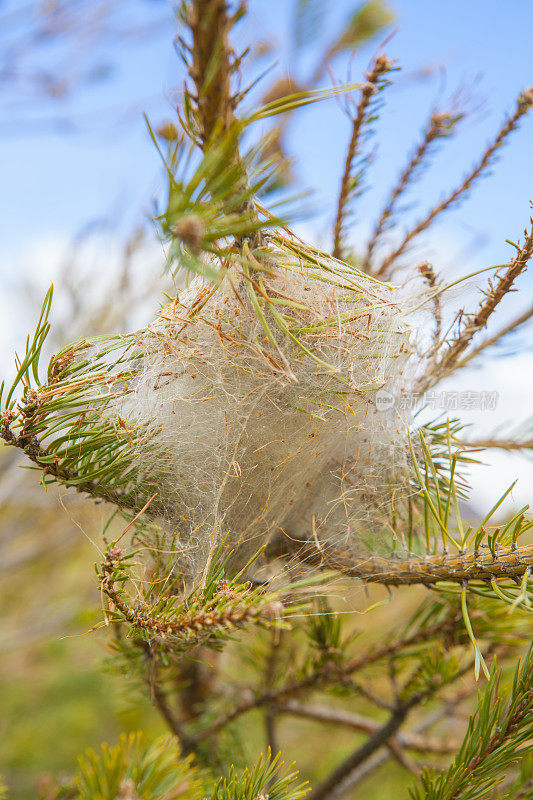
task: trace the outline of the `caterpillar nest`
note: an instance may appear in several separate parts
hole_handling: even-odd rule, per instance
[[[380,548],[392,495],[403,482],[407,457],[406,427],[394,408],[383,411],[376,406],[376,393],[383,389],[395,395],[403,384],[404,369],[410,353],[409,330],[395,288],[363,275],[351,266],[323,256],[310,258],[282,241],[268,247],[262,270],[251,272],[239,264],[228,267],[218,288],[198,276],[137,338],[143,363],[119,413],[130,422],[153,432],[138,443],[139,465],[146,474],[157,475],[158,502],[164,504],[165,527],[177,533],[180,568],[192,581],[200,580],[216,551],[229,557],[227,569],[237,571],[274,535],[282,532],[295,541],[313,539],[321,549],[341,542],[356,553],[375,552]]]

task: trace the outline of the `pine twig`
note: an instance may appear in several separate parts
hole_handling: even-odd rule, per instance
[[[324,568],[334,569],[350,577],[357,578],[369,583],[377,583],[389,586],[414,585],[434,586],[440,582],[450,582],[460,584],[464,582],[522,578],[528,568],[533,568],[533,545],[500,547],[495,556],[488,547],[485,552],[453,555],[445,554],[410,557],[405,559],[370,556],[363,558],[357,558],[350,552],[339,549],[318,552],[315,546],[310,544],[301,551],[300,559],[305,562]]]
[[[460,750],[454,761],[448,768],[438,772],[425,769],[420,776],[420,784],[410,790],[410,796],[415,800],[463,800],[468,798],[493,796],[493,791],[501,785],[502,779],[508,769],[516,764],[517,756],[524,755],[530,750],[530,743],[533,732],[533,687],[532,652],[530,648],[522,664],[518,664],[510,691],[500,691],[500,674],[493,668],[486,691],[480,699],[478,707],[471,719]]]
[[[437,350],[441,336],[442,330],[442,311],[440,294],[437,293],[433,298],[433,304],[435,324],[435,328],[433,334],[433,344],[426,356],[428,358],[432,358]],[[418,270],[421,275],[427,282],[432,291],[437,286],[437,277],[432,265],[428,262],[423,262],[418,266]]]
[[[389,719],[371,735],[363,745],[359,747],[338,766],[328,777],[314,788],[308,796],[308,800],[333,800],[344,793],[343,783],[351,774],[355,770],[393,737],[410,714],[412,710],[434,694],[442,687],[442,681],[435,679],[426,687],[403,700],[399,700]],[[472,662],[469,662],[454,675],[454,680],[456,680],[472,668]]]
[[[405,235],[398,247],[388,256],[384,260],[376,271],[372,273],[375,277],[383,277],[387,275],[391,266],[404,252],[411,241],[430,226],[437,216],[448,209],[460,199],[472,186],[487,168],[492,164],[494,155],[510,134],[517,126],[520,120],[529,110],[533,105],[533,87],[520,94],[516,108],[513,114],[507,119],[494,140],[487,148],[483,154],[481,159],[467,176],[463,180],[460,185],[449,194],[409,231]]]
[[[416,173],[428,154],[432,143],[442,137],[450,134],[454,125],[461,119],[462,115],[453,115],[449,113],[443,113],[433,112],[424,132],[424,136],[394,187],[368,242],[362,266],[363,271],[369,272],[373,253],[384,232],[388,222],[396,208],[397,201],[413,181]]]
[[[99,572],[101,590],[109,599],[121,618],[134,628],[144,632],[146,636],[157,637],[164,640],[169,637],[186,640],[190,649],[201,640],[206,639],[222,630],[231,631],[255,622],[270,622],[279,616],[279,603],[268,596],[257,598],[248,606],[242,596],[221,608],[213,607],[186,611],[180,615],[167,616],[155,613],[147,606],[131,606],[123,597],[120,591],[115,586],[117,580],[116,569],[123,557],[122,551],[116,545],[108,550]]]
[[[492,336],[488,337],[466,355],[457,363],[455,368],[459,369],[464,367],[486,349],[495,345],[508,334],[512,332],[533,318],[533,306],[517,317]]]
[[[186,91],[186,104],[192,105],[195,131],[201,147],[207,153],[219,139],[228,145],[227,166],[235,165],[236,175],[233,197],[229,204],[231,211],[236,212],[234,199],[242,192],[246,197],[242,202],[241,211],[253,220],[257,217],[253,196],[247,196],[248,178],[247,169],[239,148],[239,125],[234,112],[242,97],[242,93],[232,93],[231,81],[234,74],[238,73],[242,58],[236,57],[229,40],[229,35],[232,28],[246,10],[243,2],[233,16],[229,16],[227,0],[192,0],[189,14],[188,23],[192,36],[192,47],[189,51],[189,74],[194,84],[196,95],[192,96],[190,92]],[[259,242],[259,234],[255,232],[254,241]]]
[[[142,640],[140,643],[147,665],[147,672],[146,681],[150,688],[152,701],[158,710],[171,732],[179,741],[182,754],[186,755],[194,752],[194,741],[185,730],[181,720],[176,715],[174,711],[169,704],[167,696],[160,683],[157,665],[157,659],[148,642]]]
[[[406,770],[417,776],[419,772],[415,762],[404,751],[404,749],[400,743],[398,735],[388,740],[387,747],[392,756],[397,762],[402,767]]]
[[[191,61],[189,73],[195,85],[196,93],[197,121],[200,139],[204,147],[209,143],[216,129],[220,133],[229,129],[234,119],[234,102],[231,90],[231,76],[235,70],[231,56],[232,52],[229,42],[229,32],[231,27],[226,0],[193,0],[190,7],[188,22],[192,35]]]
[[[432,369],[426,373],[417,387],[417,391],[425,391],[437,382],[455,370],[460,358],[469,345],[475,335],[486,326],[491,315],[502,300],[512,289],[515,280],[527,267],[529,261],[533,255],[533,219],[531,219],[532,228],[530,232],[525,231],[525,242],[511,262],[496,273],[497,283],[489,282],[489,289],[486,293],[486,298],[481,303],[476,313],[468,318],[466,325],[459,331],[451,342],[447,343],[449,347],[446,352]]]
[[[377,751],[368,759],[356,769],[350,773],[349,777],[344,780],[341,787],[339,787],[339,793],[344,793],[353,788],[378,768],[391,759],[391,752],[383,749],[381,751]],[[428,729],[441,719],[449,714],[450,711],[462,701],[471,694],[473,687],[469,685],[462,687],[455,695],[453,699],[446,701],[444,705],[435,713],[426,719],[419,725],[415,728],[415,735],[421,735]]]
[[[289,700],[284,704],[277,706],[278,712],[347,727],[368,734],[374,734],[380,727],[379,723],[369,717],[359,714],[331,708],[324,706],[304,704]],[[457,750],[461,743],[452,739],[441,740],[433,737],[427,737],[417,733],[398,734],[397,740],[401,747],[423,753],[448,754]]]
[[[96,502],[103,501],[113,504],[122,510],[136,512],[140,511],[145,503],[145,498],[139,498],[129,493],[104,488],[101,483],[95,480],[81,481],[78,474],[75,470],[61,466],[58,462],[53,460],[47,450],[43,448],[36,436],[18,435],[14,434],[9,424],[12,412],[4,412],[4,416],[0,421],[0,437],[8,445],[21,449],[29,459],[41,469],[45,475],[48,475],[70,488],[74,488],[77,492],[90,495]],[[163,510],[156,502],[151,508],[152,514]]]
[[[387,722],[383,725],[360,747],[347,758],[321,783],[316,786],[308,796],[308,800],[323,800],[337,796],[335,790],[357,767],[363,763],[385,744],[389,741],[392,736],[396,733],[405,720],[410,710],[416,703],[414,699],[411,706],[399,706],[391,715]]]
[[[262,707],[268,703],[276,705],[285,703],[288,699],[316,688],[323,682],[330,680],[333,673],[340,678],[349,676],[399,652],[452,630],[457,623],[457,618],[455,614],[447,619],[426,627],[354,657],[346,664],[337,668],[329,661],[320,664],[309,674],[300,679],[291,681],[280,687],[241,699],[229,712],[223,713],[195,736],[196,742],[204,741],[247,712]]]
[[[523,451],[524,450],[533,449],[533,439],[528,439],[521,441],[515,441],[511,439],[477,439],[475,440],[464,441],[458,440],[457,442],[459,446],[483,450],[488,449],[500,449],[509,452]]]
[[[343,256],[344,223],[351,194],[352,171],[354,162],[360,143],[360,135],[367,117],[368,108],[372,98],[376,91],[380,78],[391,69],[391,63],[384,54],[376,58],[373,69],[366,74],[367,82],[361,90],[361,96],[352,125],[352,133],[347,152],[339,196],[334,232],[333,256],[341,260]]]

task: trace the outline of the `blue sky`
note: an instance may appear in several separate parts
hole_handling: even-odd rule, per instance
[[[51,105],[45,112],[75,120],[75,133],[50,132],[30,133],[37,125],[10,128],[0,138],[2,154],[1,248],[12,252],[31,237],[75,234],[88,220],[112,214],[133,220],[139,214],[150,212],[150,198],[160,186],[159,163],[141,115],[145,109],[155,121],[165,116],[172,92],[181,80],[181,66],[172,46],[173,28],[171,6],[158,2],[157,15],[168,14],[168,26],[147,43],[118,48],[106,43],[117,72],[112,79],[82,91],[73,99]],[[531,48],[531,0],[517,0],[504,4],[491,0],[432,2],[393,0],[398,30],[385,49],[403,67],[390,91],[374,144],[379,144],[379,155],[369,176],[375,188],[360,200],[358,214],[363,229],[377,209],[389,182],[394,178],[418,134],[430,107],[439,96],[446,97],[462,86],[474,86],[469,92],[472,107],[482,104],[454,142],[448,142],[421,185],[419,194],[430,201],[456,182],[495,131],[506,109],[510,109],[520,89],[533,82],[533,52]],[[450,214],[438,227],[443,237],[461,240],[480,233],[487,239],[480,257],[498,261],[506,254],[505,238],[516,238],[527,221],[533,191],[533,121],[526,121],[493,170],[462,208]],[[349,123],[337,102],[322,106],[303,112],[290,131],[291,152],[297,157],[302,185],[317,188],[316,207],[332,203],[338,183]],[[266,39],[270,33],[285,46],[280,68],[290,63],[290,16],[294,4],[283,0],[251,0],[248,28]],[[353,3],[330,1],[324,40],[338,29]],[[351,79],[359,80],[373,50],[366,49],[353,59]],[[345,58],[334,62],[335,75],[343,81],[348,75]],[[415,82],[414,73],[426,68],[434,70],[431,79]],[[44,117],[42,103],[32,118]]]
[[[90,220],[110,219],[118,237],[151,212],[151,202],[164,187],[159,159],[148,136],[142,112],[146,111],[155,124],[171,116],[171,99],[182,79],[182,67],[171,43],[175,32],[171,3],[145,3],[150,18],[163,20],[159,32],[143,42],[122,46],[107,38],[97,53],[115,67],[110,79],[81,90],[71,98],[43,104],[19,98],[15,109],[27,119],[23,126],[4,114],[0,126],[2,192],[0,196],[0,286],[4,295],[0,307],[0,361],[20,335],[11,300],[22,278],[43,285],[50,279],[62,247]],[[474,115],[463,123],[458,137],[444,144],[412,198],[423,202],[406,213],[411,220],[456,184],[497,130],[506,111],[511,110],[520,91],[533,84],[533,53],[531,35],[532,0],[462,0],[390,0],[398,28],[385,50],[402,68],[387,93],[387,102],[371,144],[379,150],[368,177],[372,188],[358,200],[352,234],[354,244],[367,233],[391,184],[406,160],[433,105],[463,88]],[[518,239],[527,223],[533,198],[533,113],[502,151],[499,161],[462,206],[444,216],[412,258],[429,257],[446,278],[509,259],[511,250],[505,239]],[[290,127],[288,143],[302,187],[315,189],[314,206],[320,212],[305,230],[323,244],[329,241],[331,218],[350,125],[339,101],[333,101],[304,110]],[[297,77],[313,64],[312,50],[299,66],[294,64],[290,27],[294,3],[287,0],[249,0],[250,16],[240,35],[276,39],[283,51],[275,70],[294,69]],[[502,421],[504,413],[519,419],[530,413],[533,361],[526,355],[479,370],[472,382],[502,389],[502,406],[495,420]],[[340,80],[359,81],[375,48],[364,48],[348,64],[346,57],[333,62],[334,75]],[[321,35],[324,42],[336,33],[354,4],[345,0],[330,0]],[[525,277],[521,296],[507,300],[504,316],[530,304],[532,280]],[[73,121],[73,129],[49,127],[48,119]],[[56,61],[59,55],[53,45],[41,58]]]

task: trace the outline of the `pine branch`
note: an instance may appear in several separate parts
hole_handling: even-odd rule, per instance
[[[391,757],[390,751],[382,749],[368,759],[356,769],[350,773],[349,777],[343,781],[342,787],[342,791],[346,792],[356,786],[370,774],[388,761]],[[415,729],[416,735],[420,735],[443,717],[459,703],[471,694],[472,687],[467,685],[465,689],[464,685],[453,699],[445,702],[438,711],[426,719]]]
[[[171,593],[154,599],[149,586],[146,601],[132,605],[125,596],[123,586],[129,575],[127,571],[131,557],[124,558],[124,554],[114,543],[108,547],[105,559],[98,572],[101,591],[110,599],[113,610],[106,615],[112,622],[127,622],[135,632],[139,632],[150,640],[155,637],[161,644],[167,641],[175,653],[181,647],[189,651],[197,645],[213,637],[224,635],[229,636],[233,631],[255,623],[272,624],[279,616],[284,607],[271,595],[262,594],[257,590],[251,590],[245,585],[226,586],[224,581],[219,582],[218,590],[211,596],[204,597],[198,589],[186,598],[179,597]],[[117,589],[117,582],[121,588]]]
[[[479,439],[460,442],[458,443],[469,448],[484,450],[493,448],[511,452],[521,451],[533,449],[533,439],[526,439],[521,441],[517,441],[510,439],[503,439],[496,438],[492,439]]]
[[[304,704],[290,700],[276,707],[278,712],[350,728],[368,734],[375,734],[381,726],[372,718],[359,714],[329,707],[310,704]],[[398,735],[397,740],[401,747],[423,753],[447,754],[452,752],[456,752],[461,743],[450,738],[443,740],[432,737],[424,736],[418,733],[404,733]]]
[[[263,207],[262,202],[270,193],[278,190],[287,166],[285,156],[275,144],[275,134],[271,131],[245,149],[239,146],[244,134],[253,123],[278,115],[283,115],[307,105],[355,89],[355,85],[315,91],[296,91],[292,94],[279,96],[247,114],[237,118],[234,111],[243,94],[231,93],[231,76],[239,71],[240,59],[235,59],[228,41],[228,33],[242,12],[228,18],[227,4],[221,0],[193,0],[187,22],[192,34],[192,47],[180,40],[189,74],[196,87],[194,94],[187,88],[182,109],[178,113],[182,126],[192,143],[176,136],[170,141],[168,156],[162,153],[156,135],[148,122],[148,128],[168,174],[169,194],[166,211],[156,217],[163,238],[170,241],[168,268],[178,267],[200,274],[217,284],[227,271],[228,261],[232,263],[241,258],[244,243],[249,242],[256,259],[260,258],[261,231],[283,224],[276,206],[276,216]],[[284,213],[283,225],[289,221],[291,206]],[[198,159],[197,147],[204,151]],[[281,202],[290,203],[288,197]]]
[[[448,344],[448,349],[440,359],[424,376],[417,386],[417,391],[425,391],[456,369],[460,358],[469,345],[475,335],[486,326],[489,319],[499,304],[512,289],[516,279],[527,267],[529,261],[533,255],[533,226],[530,232],[525,231],[525,243],[520,249],[517,245],[517,254],[511,262],[497,271],[495,285],[490,280],[485,300],[481,302],[476,313],[467,317],[467,321],[464,326]]]
[[[283,704],[289,699],[331,682],[335,676],[339,681],[384,659],[389,658],[420,643],[429,641],[437,636],[444,636],[456,626],[458,619],[456,612],[435,624],[429,624],[420,629],[357,656],[343,665],[335,665],[329,660],[317,664],[309,674],[302,678],[290,681],[283,686],[242,699],[236,703],[232,709],[212,721],[201,731],[195,737],[196,742],[200,742],[212,736],[245,713],[269,704]]]
[[[361,134],[365,124],[368,120],[368,111],[372,98],[377,91],[383,77],[392,67],[391,63],[384,54],[375,59],[372,70],[366,74],[367,82],[361,90],[361,96],[352,125],[352,132],[345,161],[345,166],[338,201],[336,220],[334,230],[333,257],[343,259],[344,228],[348,205],[353,192],[353,165],[360,146]]]
[[[362,265],[362,269],[366,272],[371,271],[371,262],[374,251],[382,236],[388,226],[397,206],[397,202],[407,189],[414,181],[431,149],[431,145],[439,139],[451,135],[456,124],[463,117],[462,113],[454,115],[444,112],[433,112],[424,132],[423,138],[401,175],[397,183],[393,189],[376,225],[369,241]]]
[[[231,88],[231,78],[236,68],[229,42],[229,35],[233,22],[229,18],[226,0],[192,0],[189,10],[188,21],[192,35],[191,61],[189,72],[195,87],[196,118],[201,142],[204,149],[212,139],[215,132],[220,136],[229,130],[235,120],[234,112],[235,102]]]
[[[421,785],[410,791],[412,800],[472,800],[488,796],[502,781],[508,768],[517,763],[517,758],[528,751],[528,745],[533,735],[533,651],[531,647],[522,664],[517,667],[510,696],[505,703],[506,694],[498,692],[501,675],[493,669],[489,684],[480,701],[476,712],[471,720],[459,754],[447,770],[437,773],[426,770],[421,775]]]
[[[133,353],[136,336],[129,335],[105,337],[80,341],[65,348],[50,358],[45,382],[39,380],[39,361],[49,327],[46,319],[50,309],[51,290],[46,296],[33,339],[29,337],[24,358],[20,361],[17,375],[0,409],[0,436],[8,445],[20,448],[41,471],[45,482],[58,482],[90,495],[95,499],[107,501],[128,512],[139,512],[144,506],[148,497],[140,489],[140,469],[132,444],[134,436],[147,436],[145,428],[130,429],[118,413],[117,400],[128,393],[128,383],[136,373],[138,354]],[[161,504],[157,502],[151,505],[151,514],[163,511]],[[16,391],[22,385],[22,397],[16,401]]]
[[[459,369],[464,367],[474,359],[482,352],[486,349],[495,345],[501,341],[506,335],[512,332],[530,320],[533,316],[533,306],[530,309],[517,317],[508,324],[502,328],[492,336],[488,337],[476,347],[469,351],[456,365],[455,369]]]
[[[442,687],[443,683],[440,675],[436,675],[434,680],[423,689],[407,695],[404,699],[400,699],[389,718],[363,745],[358,748],[349,756],[321,783],[312,790],[309,796],[309,800],[333,800],[344,793],[343,784],[350,774],[355,770],[393,737],[407,718],[413,709],[429,698]],[[453,680],[457,680],[460,676],[470,670],[472,665],[470,663],[454,674]]]
[[[194,744],[192,739],[186,731],[181,721],[177,716],[169,704],[167,695],[162,686],[160,680],[157,655],[153,651],[149,643],[145,641],[141,641],[137,644],[142,648],[147,664],[146,682],[149,686],[152,700],[171,732],[176,737],[180,744],[180,749],[184,755],[194,752]]]
[[[313,789],[307,800],[324,800],[338,796],[335,790],[354,770],[368,759],[394,736],[407,717],[411,709],[418,703],[414,697],[411,705],[404,705],[397,708],[386,723],[379,728],[362,746],[355,751],[321,783]]]
[[[308,545],[298,551],[299,558],[306,563],[325,569],[334,569],[350,577],[357,578],[369,583],[377,583],[389,586],[414,585],[434,586],[441,582],[450,582],[462,585],[466,582],[522,579],[528,570],[533,569],[533,545],[499,548],[494,552],[488,548],[486,552],[479,552],[472,554],[454,555],[444,554],[404,558],[369,556],[360,559],[348,551],[343,551],[339,548],[328,551],[317,551],[316,546]]]
[[[513,114],[507,119],[494,140],[487,148],[483,154],[481,159],[467,176],[463,180],[460,185],[449,194],[409,231],[405,235],[398,247],[390,254],[372,274],[377,277],[383,277],[389,274],[390,268],[403,253],[414,238],[427,229],[440,214],[447,210],[461,199],[493,162],[495,154],[508,137],[516,128],[520,120],[529,110],[533,104],[533,87],[520,94],[517,102],[517,106]]]
[[[25,356],[16,359],[17,374],[4,399],[4,383],[0,387],[0,436],[7,444],[21,449],[43,471],[43,477],[71,486],[98,499],[109,501],[124,509],[139,511],[147,498],[138,498],[134,487],[137,468],[132,469],[130,441],[131,435],[124,424],[112,424],[105,417],[105,410],[116,396],[113,391],[124,385],[134,372],[134,367],[124,370],[123,362],[133,343],[132,337],[110,336],[101,347],[100,340],[83,340],[65,348],[50,359],[44,384],[39,377],[40,357],[51,326],[48,320],[51,308],[53,291],[51,286],[45,296],[33,336],[27,336]],[[115,354],[115,371],[109,369],[108,356]],[[22,385],[22,397],[16,402],[16,392]],[[117,464],[118,453],[126,457]]]
[[[392,737],[387,743],[387,747],[392,756],[399,765],[417,777],[419,770],[416,764],[412,759],[404,750],[399,741],[398,737]]]
[[[426,544],[426,555],[412,556],[413,536],[411,531],[405,538],[404,523],[393,522],[392,527],[400,541],[406,538],[411,553],[408,557],[391,556],[355,555],[351,549],[325,542],[317,541],[315,536],[301,541],[279,533],[265,553],[272,558],[295,558],[318,569],[332,569],[361,580],[391,586],[420,584],[430,587],[443,582],[460,586],[478,594],[496,597],[514,607],[518,606],[532,610],[532,595],[533,545],[518,547],[518,539],[533,527],[533,520],[525,518],[526,506],[504,524],[488,530],[491,520],[513,488],[514,483],[502,494],[476,527],[465,525],[460,512],[456,473],[458,455],[451,452],[451,430],[448,423],[447,432],[449,474],[446,474],[446,458],[441,463],[432,456],[423,434],[419,430],[423,467],[418,466],[418,456],[411,444],[414,483],[418,484],[418,495],[410,503],[409,525],[413,527],[413,510],[422,517]]]
[[[64,466],[45,448],[41,444],[36,436],[20,435],[14,434],[9,423],[11,418],[9,414],[5,414],[0,420],[0,436],[7,445],[21,449],[30,460],[47,476],[69,488],[73,488],[79,493],[87,494],[96,501],[108,502],[125,511],[137,512],[141,510],[145,503],[145,498],[137,496],[134,493],[106,488],[104,484],[96,480],[86,480],[75,470]],[[164,509],[156,502],[151,508],[153,514]]]
[[[225,169],[235,172],[232,182],[233,192],[225,202],[231,212],[243,214],[246,218],[247,235],[251,235],[259,245],[259,237],[253,226],[259,224],[252,192],[248,189],[249,181],[247,165],[240,152],[239,141],[244,125],[235,115],[235,110],[244,93],[233,93],[231,84],[233,76],[238,74],[243,56],[236,57],[229,40],[230,31],[245,12],[245,7],[242,3],[233,16],[229,16],[227,0],[190,0],[186,22],[192,37],[192,47],[182,44],[189,75],[194,85],[194,93],[186,88],[182,124],[192,140],[201,147],[205,154],[213,153],[221,142],[225,146]],[[219,178],[220,170],[212,164],[207,177],[215,181]]]

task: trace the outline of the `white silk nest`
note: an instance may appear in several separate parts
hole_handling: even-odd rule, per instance
[[[309,250],[300,251],[282,241],[269,245],[268,271],[246,273],[240,265],[230,266],[218,288],[198,276],[138,337],[143,364],[119,412],[132,424],[146,426],[153,434],[137,443],[141,468],[157,476],[158,502],[164,506],[165,528],[177,536],[180,567],[192,582],[202,581],[215,553],[229,557],[228,570],[237,571],[273,536],[283,533],[292,540],[312,540],[320,549],[341,543],[357,553],[375,552],[384,546],[386,521],[393,494],[404,486],[408,451],[406,424],[395,407],[379,408],[379,398],[397,396],[406,382],[405,369],[411,352],[410,329],[396,289],[362,274],[353,267]]]

